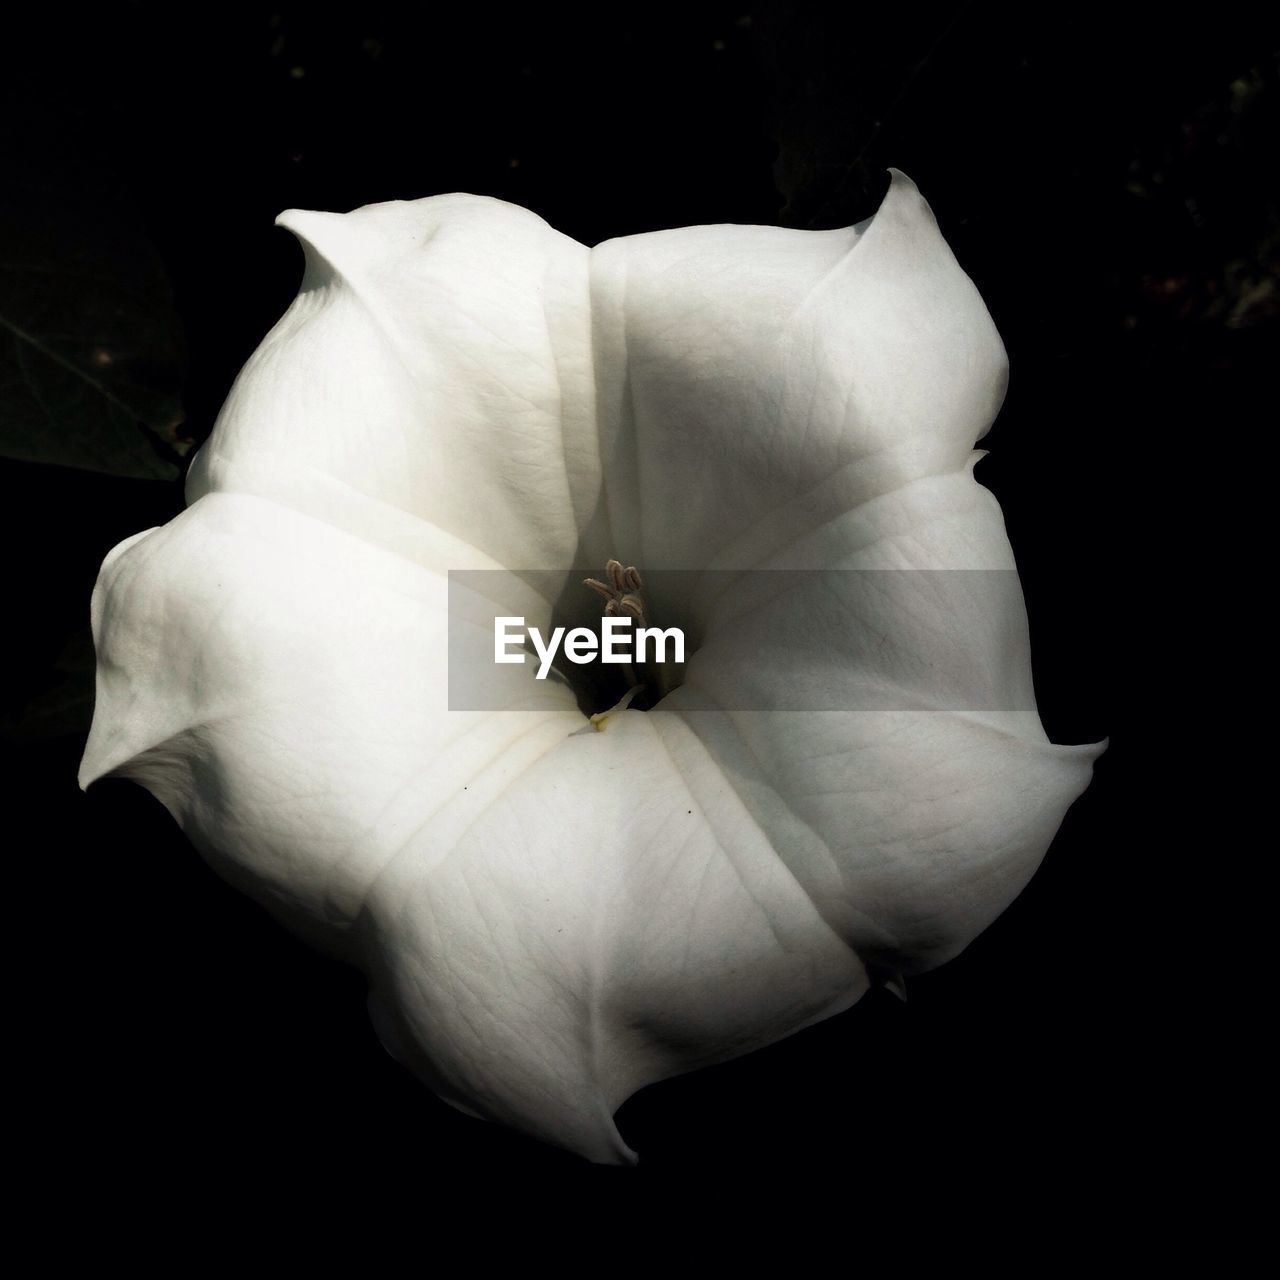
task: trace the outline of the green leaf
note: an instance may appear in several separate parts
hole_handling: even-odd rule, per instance
[[[184,417],[178,392],[185,363],[181,327],[157,253],[129,218],[106,201],[14,183],[0,197],[0,454],[28,461],[53,463],[124,476],[172,480],[179,472],[174,460],[190,447],[178,431]],[[139,427],[145,427],[162,443],[160,447]]]

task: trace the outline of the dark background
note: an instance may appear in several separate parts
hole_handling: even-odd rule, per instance
[[[618,1123],[642,1161],[635,1171],[602,1170],[448,1110],[385,1056],[365,1021],[361,977],[313,956],[207,871],[159,806],[131,784],[107,780],[83,796],[73,781],[87,718],[84,650],[89,592],[107,549],[180,510],[181,484],[33,461],[30,437],[0,460],[7,552],[6,781],[16,822],[13,908],[32,932],[17,979],[27,1118],[37,1121],[36,1184],[58,1204],[93,1204],[127,1234],[130,1205],[193,1210],[201,1227],[299,1195],[323,1213],[357,1192],[408,1204],[512,1190],[582,1211],[644,1193],[687,1206],[692,1193],[749,1184],[762,1196],[839,1194],[849,1216],[824,1222],[867,1232],[859,1207],[964,1191],[985,1205],[964,1248],[985,1237],[1011,1196],[1056,1201],[1089,1222],[1159,1220],[1173,1192],[1207,1204],[1228,1176],[1205,1152],[1236,1123],[1202,1067],[1224,1051],[1223,973],[1233,968],[1180,913],[1189,892],[1211,916],[1224,887],[1200,868],[1205,836],[1183,801],[1206,784],[1187,742],[1205,689],[1181,643],[1213,587],[1209,509],[1241,472],[1220,447],[1258,431],[1278,328],[1275,33],[1221,5],[1176,23],[1163,7],[1072,7],[1033,17],[981,4],[822,11],[744,3],[507,12],[475,5],[75,5],[7,33],[5,191],[13,209],[41,208],[45,248],[126,245],[148,295],[154,348],[134,351],[135,371],[181,401],[183,416],[154,413],[147,457],[169,463],[206,435],[234,374],[293,296],[301,255],[272,219],[285,207],[333,209],[462,189],[519,202],[582,241],[718,220],[837,227],[873,213],[894,164],[916,179],[1011,351],[1012,387],[978,476],[1000,497],[1027,594],[1043,719],[1055,742],[1112,741],[1033,885],[961,959],[913,983],[907,1005],[875,992],[849,1013],[752,1057],[647,1089],[624,1106]],[[51,271],[40,305],[77,307],[79,284]],[[1,252],[10,262],[33,233],[17,219]]]

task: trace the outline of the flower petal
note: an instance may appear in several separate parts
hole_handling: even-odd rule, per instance
[[[818,914],[712,760],[677,718],[624,713],[603,731],[574,735],[546,754],[473,824],[440,866],[430,870],[412,856],[399,860],[370,893],[370,927],[378,944],[374,987],[389,1047],[438,1091],[468,1108],[604,1163],[631,1159],[614,1130],[611,1113],[641,1085],[759,1047],[851,1005],[869,986],[863,966]]]
[[[256,492],[327,520],[344,522],[359,494],[366,521],[374,504],[383,504],[434,525],[504,565],[548,567],[574,564],[580,531],[590,525],[599,487],[589,323],[587,250],[525,210],[488,198],[452,195],[368,206],[345,215],[290,211],[278,220],[303,242],[307,267],[300,294],[242,371],[188,479],[188,501],[212,491]]]
[[[372,879],[410,831],[434,821],[442,836],[450,827],[437,812],[447,799],[469,787],[468,805],[483,803],[503,785],[501,760],[512,766],[585,723],[566,687],[528,679],[524,667],[494,667],[494,684],[508,684],[513,710],[506,714],[450,713],[444,676],[449,606],[447,577],[275,503],[247,495],[213,493],[167,525],[123,543],[105,561],[94,596],[93,623],[99,665],[95,716],[81,769],[82,786],[110,773],[133,777],[157,795],[224,875],[252,890],[291,921],[348,928]]]
[[[926,478],[961,471],[1002,402],[1007,368],[1003,346],[976,289],[957,263],[913,183],[896,171],[888,195],[871,221],[846,230],[817,232],[741,226],[693,227],[610,241],[592,251],[591,272],[602,457],[614,540],[635,563],[654,569],[746,568],[760,564],[851,511]]]

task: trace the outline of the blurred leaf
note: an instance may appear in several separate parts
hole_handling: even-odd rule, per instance
[[[178,473],[175,459],[189,447],[178,432],[184,416],[178,394],[184,362],[181,326],[158,255],[140,231],[110,201],[29,184],[10,184],[0,197],[0,454],[27,461],[54,463],[122,476],[172,480]],[[140,423],[164,444],[159,448],[139,427]]]
[[[16,716],[6,716],[0,724],[0,736],[16,742],[38,741],[76,733],[86,733],[91,722],[95,693],[96,660],[92,640],[86,634],[69,641],[54,664],[51,684],[28,700]]]

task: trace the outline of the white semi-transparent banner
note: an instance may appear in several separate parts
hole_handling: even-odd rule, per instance
[[[448,664],[450,710],[540,709],[565,698],[566,685],[587,715],[607,710],[629,694],[640,710],[667,699],[672,709],[818,712],[867,710],[1033,711],[1035,706],[1026,638],[1026,616],[1018,578],[1013,570],[864,570],[648,571],[628,577],[586,570],[456,571],[449,573]]]

